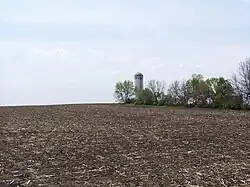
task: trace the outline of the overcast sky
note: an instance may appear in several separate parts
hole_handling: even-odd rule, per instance
[[[179,80],[190,77],[192,73],[201,73],[207,77],[214,76],[224,76],[229,78],[233,72],[237,71],[238,62],[250,56],[250,0],[129,0],[11,0],[0,0],[0,105],[43,104],[90,102],[109,102],[114,100],[113,95],[114,85],[117,81],[127,79],[133,80],[133,74],[139,71],[145,75],[145,84],[149,79],[165,80],[169,85],[175,78]]]

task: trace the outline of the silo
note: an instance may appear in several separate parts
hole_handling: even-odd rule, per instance
[[[143,89],[143,74],[138,72],[138,74],[137,72],[134,76],[135,84],[136,91],[137,90]]]

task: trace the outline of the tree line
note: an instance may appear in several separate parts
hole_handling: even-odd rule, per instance
[[[120,103],[142,105],[176,106],[199,107],[219,108],[230,109],[250,109],[250,58],[249,58],[239,63],[238,71],[232,75],[232,79],[227,79],[222,76],[220,77],[205,78],[202,74],[194,74],[187,80],[176,80],[167,87],[164,81],[154,80],[150,80],[147,85],[145,89],[140,90],[135,88],[133,81],[127,80],[117,82],[115,86],[114,96]]]

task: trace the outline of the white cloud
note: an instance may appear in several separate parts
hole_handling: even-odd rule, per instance
[[[185,46],[179,46],[178,50],[172,48],[172,44],[155,48],[155,46],[144,48],[143,46],[134,44],[132,49],[129,45],[121,45],[117,48],[119,42],[108,45],[100,44],[91,45],[82,43],[48,43],[33,43],[32,48],[28,45],[18,44],[26,47],[22,48],[12,43],[12,54],[18,54],[17,60],[11,56],[5,56],[3,61],[0,55],[1,66],[0,73],[1,78],[0,83],[6,94],[0,98],[0,103],[10,103],[14,93],[18,93],[19,103],[50,103],[59,99],[63,102],[77,101],[81,102],[92,101],[111,101],[113,98],[112,92],[116,81],[127,79],[133,80],[133,76],[135,72],[140,71],[145,75],[145,85],[150,79],[165,80],[168,85],[174,80],[179,80],[186,79],[193,73],[201,73],[207,76],[218,76],[222,75],[229,76],[236,70],[238,61],[244,59],[247,52],[250,48],[245,48],[234,46],[200,46],[195,50],[190,49]],[[66,58],[60,58],[65,54],[72,54]],[[203,68],[195,69],[195,65],[199,65]],[[60,93],[62,95],[58,98],[55,96]],[[12,101],[18,103],[18,99]],[[103,90],[100,97],[100,90]],[[4,46],[0,44],[0,49]],[[183,68],[178,68],[178,64]],[[213,71],[216,67],[216,72]]]
[[[250,0],[237,0],[240,2],[244,3],[248,5],[250,5]]]
[[[142,3],[131,1],[125,3],[121,1],[117,2],[108,0],[104,4],[101,0],[94,3],[90,3],[86,1],[81,2],[67,1],[60,2],[56,1],[52,2],[53,1],[40,1],[37,5],[26,0],[29,11],[23,11],[18,8],[11,10],[12,9],[0,8],[0,21],[16,23],[41,23],[64,24],[69,24],[100,25],[111,25],[126,28],[145,28],[153,30],[164,28],[168,29],[169,27],[178,26],[184,26],[223,27],[221,26],[231,27],[233,22],[234,25],[246,26],[249,15],[249,9],[237,6],[237,4],[229,3],[225,6],[219,8],[213,1],[196,3],[171,1],[158,1],[154,3],[149,1]],[[223,12],[220,10],[224,9]]]
[[[52,57],[69,57],[73,54],[71,52],[62,48],[58,48],[54,49],[30,49],[30,52],[34,54],[39,56]]]
[[[15,103],[39,103],[68,102],[109,101],[113,100],[112,92],[116,81],[127,79],[133,80],[134,73],[140,71],[145,75],[145,85],[149,79],[165,80],[168,85],[174,80],[187,79],[192,73],[201,73],[205,76],[224,76],[228,77],[237,70],[238,62],[248,56],[250,51],[248,31],[250,13],[249,7],[226,1],[194,1],[164,1],[158,0],[136,1],[132,0],[122,1],[111,0],[103,1],[76,0],[72,1],[47,0],[33,1],[24,0],[22,9],[11,1],[4,1],[0,8],[0,21],[10,22],[8,31],[4,26],[0,33],[5,42],[0,42],[0,84],[4,91],[1,92],[0,103],[6,104]],[[18,28],[22,31],[20,35]]]
[[[184,65],[183,64],[179,64],[179,68],[182,68],[180,69],[184,68]]]

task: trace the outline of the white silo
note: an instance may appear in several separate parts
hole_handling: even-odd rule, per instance
[[[138,90],[143,89],[143,74],[138,72],[138,74],[137,72],[134,76],[135,84],[135,89]]]

